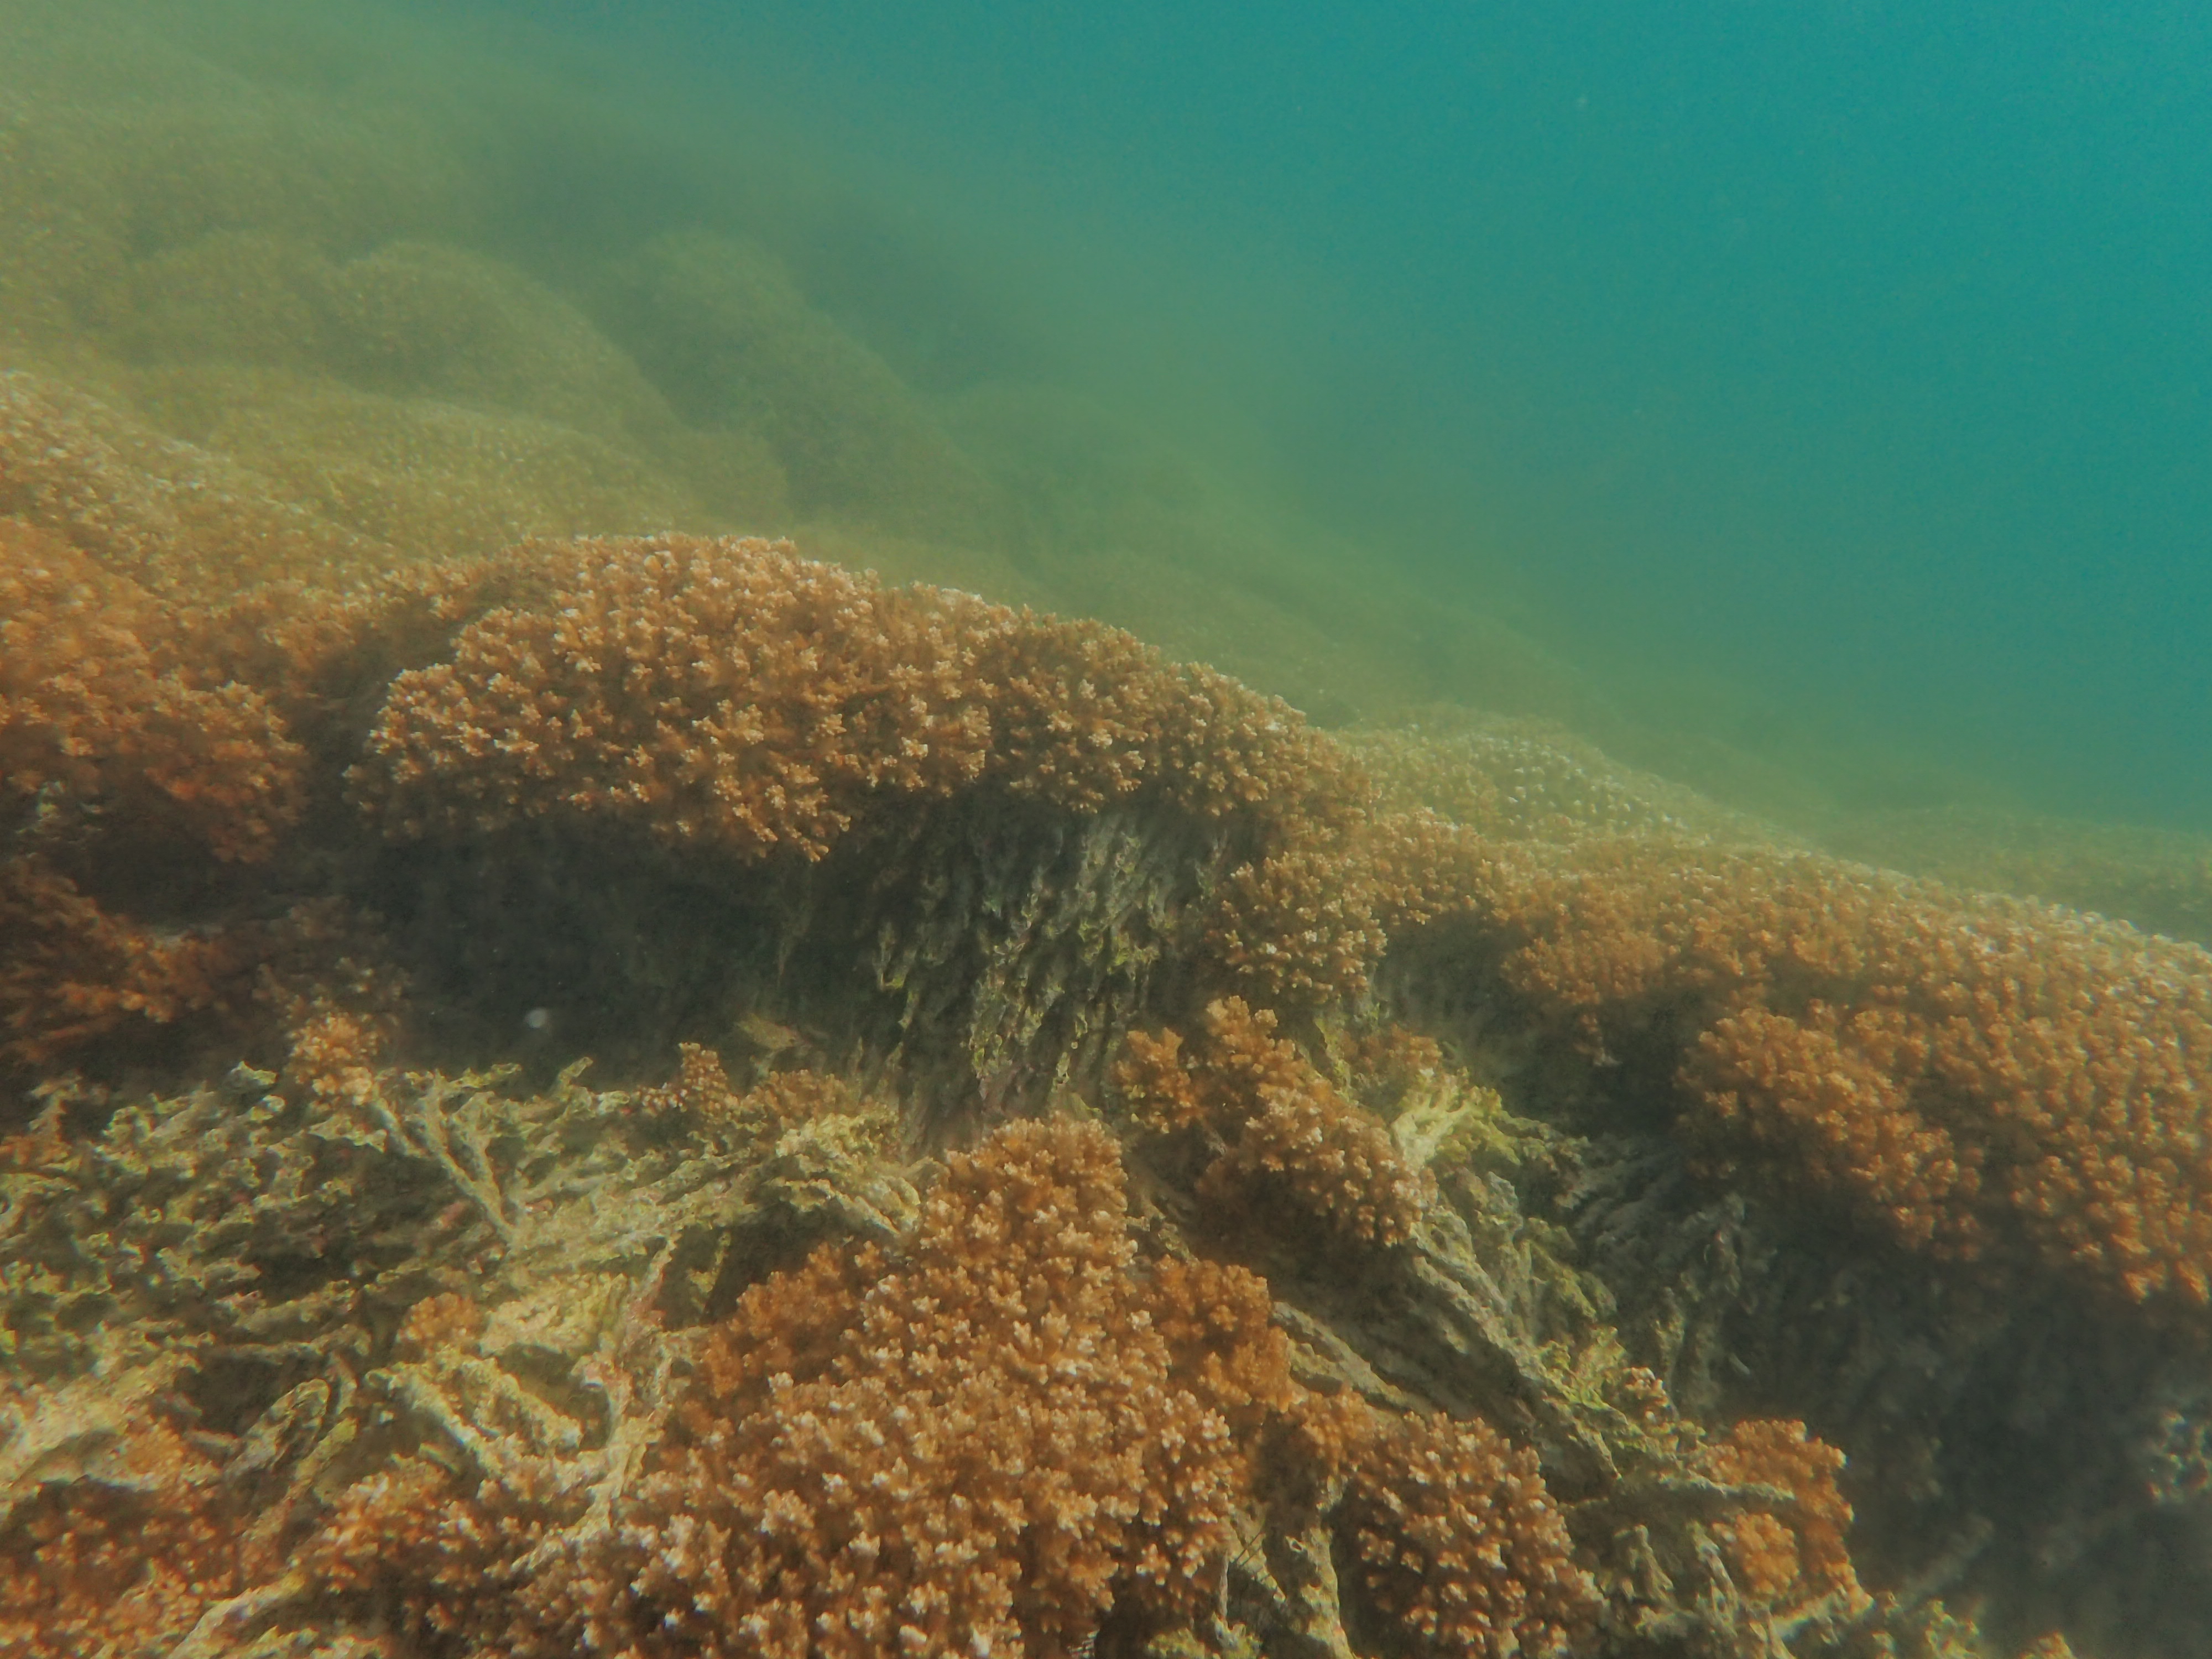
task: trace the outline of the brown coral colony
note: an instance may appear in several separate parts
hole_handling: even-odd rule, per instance
[[[554,543],[325,588],[298,580],[275,530],[261,584],[185,599],[164,580],[162,495],[118,529],[47,465],[1,495],[0,645],[0,1069],[40,1115],[4,1144],[11,1225],[50,1241],[99,1212],[108,1304],[163,1310],[161,1182],[104,1210],[86,1196],[197,1112],[404,1193],[404,1222],[519,1275],[541,1210],[586,1202],[557,1172],[603,1139],[652,1170],[652,1217],[563,1279],[599,1322],[563,1349],[478,1284],[405,1278],[385,1230],[306,1312],[274,1312],[315,1249],[225,1268],[274,1399],[362,1415],[281,1453],[252,1422],[195,1430],[186,1340],[120,1431],[33,1443],[104,1361],[57,1307],[75,1267],[10,1284],[9,1352],[44,1357],[6,1399],[1,1442],[52,1457],[0,1491],[0,1641],[134,1654],[239,1629],[345,1631],[368,1651],[762,1655],[1230,1651],[1249,1617],[1276,1650],[1538,1656],[1658,1650],[1696,1626],[1717,1654],[1906,1618],[1859,1583],[1844,1455],[1796,1420],[1739,1413],[1706,1433],[1585,1328],[1605,1293],[1500,1290],[1470,1240],[1508,1237],[1522,1268],[1565,1236],[1524,1228],[1508,1182],[1406,1102],[1476,1101],[1477,1060],[1530,1112],[1554,1085],[1594,1134],[1668,1136],[1694,1183],[1781,1192],[1857,1240],[1985,1288],[2047,1275],[2101,1318],[2193,1317],[2212,1296],[2212,970],[2203,952],[2062,910],[1958,894],[1820,856],[1691,838],[1674,816],[1585,835],[1553,803],[1525,815],[1548,840],[1498,838],[1421,807],[1387,811],[1349,753],[1278,702],[1118,633],[810,562],[787,543],[671,536]],[[588,938],[683,1008],[685,963],[743,956],[744,997],[705,998],[625,1087],[596,1096],[532,1048],[551,1023],[416,996],[440,904],[516,848],[619,872],[679,918]],[[1455,1310],[1434,1353],[1316,1336],[1345,1297]],[[510,955],[568,947],[552,923],[470,911]],[[685,956],[680,916],[696,894],[739,919]],[[842,1024],[802,988],[843,975],[857,1012]],[[879,861],[844,890],[813,878],[856,847]],[[1571,1161],[1548,1140],[1545,1193],[1572,1185]],[[455,1060],[526,1068],[450,1085]],[[53,1474],[96,1443],[105,1475]],[[950,1114],[907,1103],[953,1078]]]
[[[947,590],[883,588],[871,579],[799,558],[787,544],[665,538],[540,550],[554,583],[542,606],[495,610],[461,631],[450,661],[402,673],[394,682],[355,781],[396,833],[497,826],[520,816],[570,815],[634,820],[663,838],[757,859],[783,849],[818,860],[871,805],[891,796],[937,797],[983,781],[1083,811],[1148,791],[1206,817],[1301,799],[1328,758],[1287,710],[1204,671],[1170,665],[1110,630],[1039,619]]]

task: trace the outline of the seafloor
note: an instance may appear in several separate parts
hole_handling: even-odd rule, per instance
[[[0,1653],[74,1656],[1390,1655],[2194,1658],[2212,1646],[2212,956],[2200,843],[1950,811],[1836,817],[1708,754],[1693,789],[1613,760],[1559,720],[1609,717],[1574,677],[1493,625],[1459,680],[1409,678],[1388,615],[1346,604],[1226,495],[1037,393],[939,395],[808,298],[805,216],[750,204],[758,237],[659,231],[560,281],[475,243],[507,151],[423,90],[316,73],[315,52],[152,34],[121,9],[9,7],[0,93]],[[1018,465],[1013,431],[1064,459]]]

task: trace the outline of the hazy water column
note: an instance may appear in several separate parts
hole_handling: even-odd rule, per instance
[[[2184,4],[1688,3],[1126,5],[769,0],[769,4],[598,9],[599,27],[658,35],[700,77],[767,89],[797,118],[863,152],[872,146],[1050,237],[1056,212],[1181,274],[1161,324],[1294,363],[1257,409],[1314,511],[1376,533],[1443,584],[1486,557],[1516,566],[1576,655],[1639,676],[1689,661],[1740,676],[1796,720],[1832,718],[2007,772],[2053,805],[2212,823],[2207,647],[2212,641],[2207,273],[2212,264],[2212,15]]]

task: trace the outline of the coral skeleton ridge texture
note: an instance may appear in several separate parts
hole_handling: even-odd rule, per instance
[[[11,380],[0,443],[0,1650],[138,1656],[1208,1653],[2005,1659],[2024,1650],[2172,1659],[2212,1610],[2204,1091],[2212,1084],[2212,969],[2202,951],[2055,908],[1961,893],[1792,848],[1529,732],[1339,744],[1279,702],[1110,629],[847,571],[775,541],[666,535],[524,542],[496,555],[370,568],[236,475],[180,502],[134,477],[146,453],[95,443],[99,410]],[[2004,1460],[2026,1455],[2050,1473],[2030,1502]]]

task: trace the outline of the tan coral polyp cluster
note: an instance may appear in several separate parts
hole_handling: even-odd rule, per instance
[[[1200,1041],[1188,1044],[1179,1033],[1133,1033],[1114,1079],[1131,1114],[1156,1134],[1197,1128],[1215,1137],[1219,1147],[1200,1184],[1200,1195],[1239,1208],[1254,1198],[1279,1201],[1352,1241],[1389,1247],[1409,1238],[1426,1199],[1422,1175],[1400,1158],[1385,1127],[1348,1100],[1290,1042],[1275,1036],[1275,1016],[1231,996],[1208,1006]]]
[[[1593,1630],[1600,1602],[1595,1583],[1578,1562],[1561,1512],[1553,1502],[1532,1450],[1514,1448],[1486,1424],[1437,1415],[1401,1419],[1377,1441],[1356,1464],[1346,1495],[1346,1513],[1364,1581],[1374,1599],[1436,1652],[1498,1659],[1563,1659]]]
[[[38,531],[0,519],[0,821],[32,811],[156,820],[203,845],[219,860],[264,860],[281,830],[299,815],[304,756],[259,692],[234,681],[202,682],[202,667],[173,608],[139,585]]]
[[[1964,1258],[2021,1251],[2081,1269],[2134,1300],[2212,1298],[2212,955],[2117,925],[2027,902],[1969,896],[1811,855],[1643,842],[1595,843],[1541,857],[1498,853],[1473,869],[1475,908],[1504,937],[1504,979],[1537,1009],[1569,1020],[1599,1052],[1650,1030],[1687,1032],[1679,1079],[1690,1126],[1717,1164],[1757,1162],[1843,1204],[1904,1242]]]
[[[1778,1487],[1794,1500],[1785,1515],[1752,1510],[1714,1523],[1739,1591],[1774,1616],[1797,1616],[1817,1607],[1832,1615],[1854,1616],[1866,1609],[1871,1600],[1860,1584],[1844,1540],[1853,1512],[1835,1484],[1845,1461],[1843,1452],[1808,1434],[1802,1421],[1753,1419],[1735,1425],[1724,1438],[1708,1443],[1699,1461],[1713,1478],[1726,1482]]]
[[[680,1043],[678,1077],[669,1085],[637,1091],[635,1104],[643,1112],[682,1116],[696,1122],[775,1135],[822,1117],[885,1112],[884,1107],[868,1100],[848,1079],[806,1069],[773,1072],[743,1091],[733,1085],[719,1054],[702,1044]]]
[[[1203,670],[1177,668],[1115,629],[1030,617],[949,589],[884,587],[871,577],[799,558],[786,544],[670,537],[544,549],[555,589],[541,604],[495,609],[463,630],[448,660],[400,674],[394,683],[356,780],[397,832],[494,828],[521,817],[566,814],[636,822],[663,839],[757,858],[781,850],[818,860],[870,805],[889,797],[941,797],[983,778],[1083,811],[1151,790],[1207,817],[1265,806],[1282,812],[1323,798],[1328,753],[1285,708]]]
[[[640,1650],[771,1656],[1073,1652],[1117,1599],[1186,1613],[1212,1592],[1239,1478],[1227,1423],[1170,1375],[1171,1352],[1147,1316],[1127,1237],[1118,1154],[1099,1131],[1063,1124],[1018,1124],[947,1167],[904,1261],[836,1247],[750,1292],[703,1353],[699,1380],[627,1522],[629,1628],[653,1632]]]

